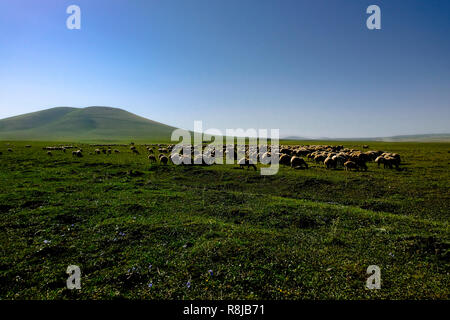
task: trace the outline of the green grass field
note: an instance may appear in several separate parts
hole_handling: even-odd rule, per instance
[[[71,152],[54,151],[51,158],[41,148],[51,143],[4,141],[0,144],[0,215],[0,299],[109,299],[120,298],[143,299],[448,299],[450,290],[450,236],[448,223],[450,210],[450,143],[393,143],[367,142],[371,149],[398,152],[402,157],[401,171],[379,168],[370,162],[368,172],[349,172],[342,170],[328,170],[311,162],[309,170],[296,170],[283,166],[276,176],[261,176],[257,171],[236,169],[234,165],[184,166],[149,164],[144,146],[137,146],[142,155],[133,155],[127,147],[118,147],[120,154],[104,155],[89,155],[95,148],[82,144],[84,158],[72,157]],[[67,267],[73,264],[80,266],[82,274],[81,291],[66,289]],[[378,265],[381,269],[382,286],[380,290],[365,289],[368,265]],[[324,142],[358,149],[366,142]]]

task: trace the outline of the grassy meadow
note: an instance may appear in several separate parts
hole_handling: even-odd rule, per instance
[[[370,162],[368,172],[329,170],[308,160],[309,170],[295,170],[283,165],[275,176],[261,176],[259,171],[240,169],[233,165],[185,166],[150,164],[144,146],[137,145],[140,155],[132,154],[128,146],[116,147],[121,153],[90,155],[96,147],[83,144],[83,158],[72,157],[71,150],[54,152],[51,158],[42,148],[60,143],[2,141],[0,147],[0,299],[376,299],[448,299],[450,291],[450,235],[449,230],[450,200],[450,143],[284,141],[293,144],[342,144],[346,147],[361,149],[366,142],[373,149],[399,153],[402,158],[401,170],[382,169]],[[368,265],[378,265],[381,269],[382,286],[380,290],[365,289]],[[81,290],[67,290],[66,285],[68,265],[79,265],[82,273]]]

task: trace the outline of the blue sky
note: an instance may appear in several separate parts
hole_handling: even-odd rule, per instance
[[[392,0],[388,1],[214,0],[127,0],[15,1],[0,1],[0,118],[57,106],[83,107],[96,105],[119,107],[148,118],[182,128],[192,129],[194,120],[203,120],[203,128],[280,128],[282,136],[293,135],[312,137],[361,137],[450,132],[450,1],[431,0],[413,1]],[[381,7],[382,30],[367,30],[365,9],[373,3]],[[71,3],[81,7],[81,30],[67,30],[66,25],[66,9]]]

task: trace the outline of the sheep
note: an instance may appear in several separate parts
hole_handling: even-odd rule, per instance
[[[384,168],[387,168],[392,169],[394,165],[397,168],[395,169],[399,169],[399,158],[395,158],[391,156],[385,155],[387,156],[381,156],[376,159],[376,161],[378,164],[382,163],[384,164]]]
[[[112,154],[112,150],[110,149],[108,149],[107,152],[108,154]]]
[[[294,168],[298,169],[304,166],[306,170],[307,168],[308,170],[308,166],[304,159],[300,158],[301,157],[293,156],[290,161],[292,169],[293,168]]]
[[[314,158],[314,160],[317,164],[318,163],[325,161],[325,160],[327,157],[325,155],[321,154],[320,155],[316,155]]]
[[[47,155],[49,156],[53,156],[52,152],[51,151],[47,151]]]
[[[375,159],[375,164],[376,162],[379,168],[380,166],[380,164],[385,164],[385,158],[383,156],[379,156]]]
[[[7,150],[8,152],[12,152],[14,151],[10,148],[8,148]]]
[[[346,157],[342,155],[339,154],[332,157],[332,158],[335,162],[335,167],[336,169],[339,165],[339,167],[343,167],[343,166],[346,161]]]
[[[25,148],[31,148],[31,145],[26,145]]]
[[[180,154],[176,153],[177,154],[172,154],[170,157],[170,161],[171,159],[172,163],[177,164],[181,164],[182,158],[182,156]]]
[[[286,154],[280,154],[279,164],[288,165],[290,165],[291,159],[292,158],[288,155]]]
[[[163,155],[159,160],[160,160],[160,163],[166,165],[168,163],[168,159],[167,157]]]
[[[248,170],[251,166],[256,172],[257,168],[256,165],[252,163],[250,163],[249,159],[248,159],[244,157],[240,161],[239,159],[238,165],[239,163],[239,168],[243,169],[246,165],[247,167]]]
[[[149,161],[154,162],[156,162],[156,157],[153,155],[149,155],[148,157]]]
[[[139,155],[140,154],[138,150],[134,148],[133,150],[132,148],[132,153],[135,154]]]
[[[324,161],[324,165],[325,165],[327,169],[331,169],[332,168],[336,169],[336,161],[331,157],[327,157]]]
[[[120,153],[120,151],[116,149],[115,148],[114,153]]]
[[[288,155],[292,155],[292,150],[291,150],[287,148],[282,148],[280,151],[280,153]]]
[[[97,155],[101,154],[101,153],[100,149],[96,149],[94,150],[95,154],[99,154]]]
[[[365,171],[367,171],[368,167],[367,169],[366,161],[368,161],[368,157],[366,154],[359,152],[354,152],[350,154],[350,161],[355,162],[358,168],[360,168],[364,170]]]
[[[356,162],[357,166],[363,170],[366,171],[368,170],[368,168],[366,164],[366,161],[362,159],[358,159]]]
[[[261,163],[266,164],[268,164],[270,161],[271,157],[271,153],[270,152],[266,152],[261,156],[260,160],[261,158]]]
[[[82,157],[83,157],[81,149],[80,150],[74,151],[72,153],[73,156]]]
[[[209,154],[207,151],[207,153],[203,155],[203,160],[204,164],[208,165],[212,165],[215,161],[214,157],[213,152],[209,152]]]
[[[358,167],[356,163],[352,161],[348,161],[344,163],[345,170],[349,170],[353,169],[358,170]]]

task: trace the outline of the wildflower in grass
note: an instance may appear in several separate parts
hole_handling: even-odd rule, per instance
[[[148,269],[151,270],[152,266],[152,264],[149,264]]]
[[[213,276],[213,270],[209,269],[211,270],[208,270],[209,275],[212,276]]]
[[[47,244],[51,242],[51,240],[45,240],[43,241],[45,245],[46,244]]]
[[[186,284],[187,288],[189,289],[191,287],[191,283],[189,280]]]
[[[149,288],[152,288],[153,284],[150,282],[148,285]]]

